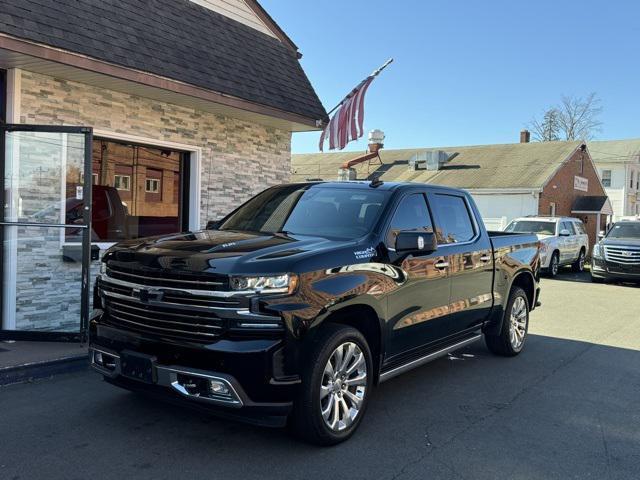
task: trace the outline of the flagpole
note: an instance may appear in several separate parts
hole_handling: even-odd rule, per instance
[[[377,69],[373,71],[370,75],[363,80],[363,83],[367,79],[371,77],[375,77],[379,75],[387,66],[393,62],[393,58],[389,58],[386,62]],[[330,116],[334,111],[340,107],[340,105],[354,93],[362,83],[361,81],[356,88],[355,88],[348,94],[333,108],[328,112],[327,111],[327,116]]]

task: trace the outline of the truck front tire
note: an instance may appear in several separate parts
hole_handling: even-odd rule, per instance
[[[529,317],[529,312],[530,308],[528,298],[524,290],[519,287],[513,287],[510,293],[504,314],[501,331],[496,335],[485,334],[485,341],[487,346],[491,352],[497,355],[510,357],[517,355],[522,351],[528,331]]]
[[[302,375],[302,381],[290,420],[290,425],[294,434],[306,441],[319,445],[332,445],[347,440],[356,430],[363,418],[373,386],[373,366],[370,349],[364,336],[357,330],[349,326],[337,324],[327,324],[322,327],[309,347]]]
[[[547,273],[550,278],[554,278],[557,276],[559,269],[559,254],[556,250],[552,255],[547,272]]]
[[[581,249],[578,258],[572,265],[573,272],[580,273],[584,271],[584,267],[586,255],[584,249]]]

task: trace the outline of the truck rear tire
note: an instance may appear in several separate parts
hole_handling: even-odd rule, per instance
[[[585,262],[586,254],[584,249],[581,249],[579,255],[578,259],[572,264],[572,268],[574,272],[579,273],[584,271],[584,266]]]
[[[349,326],[337,324],[327,324],[318,332],[307,353],[302,379],[289,424],[294,434],[307,442],[319,445],[333,445],[346,440],[355,432],[363,418],[373,386],[373,367],[370,349],[364,336],[357,330]]]
[[[504,314],[501,331],[496,335],[485,334],[485,341],[487,346],[491,352],[497,355],[510,357],[518,355],[522,350],[527,336],[529,320],[529,312],[530,308],[528,298],[524,290],[519,287],[513,287],[510,293]]]

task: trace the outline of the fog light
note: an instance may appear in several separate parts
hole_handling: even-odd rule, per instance
[[[229,389],[227,387],[223,382],[215,380],[211,380],[210,383],[210,388],[212,393],[217,394],[225,395],[229,393]]]
[[[114,370],[116,366],[115,361],[115,357],[96,350],[93,350],[93,362],[100,367],[105,368],[109,370]]]

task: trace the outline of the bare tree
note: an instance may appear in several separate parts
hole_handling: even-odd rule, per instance
[[[556,141],[560,139],[560,127],[559,120],[560,112],[554,107],[553,107],[544,112],[542,120],[534,119],[531,122],[529,128],[532,132],[534,140],[541,142]]]
[[[594,92],[585,97],[569,96],[563,96],[560,105],[546,109],[541,121],[534,118],[530,124],[535,140],[539,141],[570,140],[591,140],[600,131],[602,123],[598,118],[602,111],[601,101]]]

